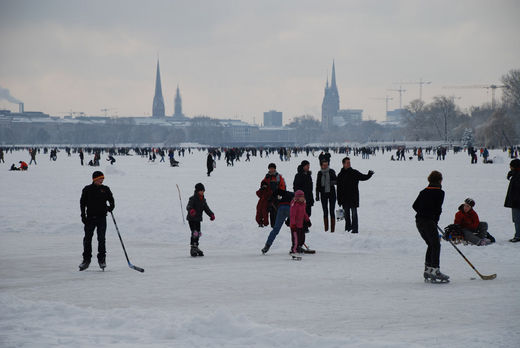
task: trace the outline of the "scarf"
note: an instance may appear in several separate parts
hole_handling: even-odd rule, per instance
[[[321,181],[321,186],[324,187],[324,192],[326,193],[330,193],[331,184],[330,181],[330,168],[326,168],[328,169],[321,169],[322,176]]]

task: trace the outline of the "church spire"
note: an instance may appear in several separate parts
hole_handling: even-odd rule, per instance
[[[332,73],[331,82],[331,88],[336,89],[337,89],[336,82],[335,65],[335,63],[333,59]]]
[[[173,117],[180,118],[184,118],[184,116],[182,112],[182,100],[180,94],[179,86],[177,84],[176,97],[175,95],[174,106],[174,112]]]
[[[165,109],[163,97],[162,92],[161,80],[160,75],[160,71],[159,60],[157,60],[157,70],[156,74],[155,93],[153,101],[153,105],[152,116],[155,117],[164,117],[165,115]]]

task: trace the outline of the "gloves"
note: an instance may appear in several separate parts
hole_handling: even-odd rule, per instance
[[[316,195],[316,197],[315,201],[319,201],[320,200],[319,195]]]
[[[196,215],[196,211],[195,209],[191,209],[189,212],[189,214],[191,217],[195,217]]]
[[[211,214],[210,221],[214,221],[215,219],[215,215],[213,214],[212,216]]]
[[[311,221],[310,220],[306,222],[308,223],[306,223],[307,227],[311,227],[312,225]]]
[[[372,176],[375,172],[371,170],[369,170],[368,174]]]
[[[107,206],[107,211],[110,212],[111,212],[115,209],[114,208],[113,206],[109,206],[108,208]]]
[[[81,220],[83,224],[86,224],[87,222],[87,217],[83,214],[81,214]]]
[[[296,225],[290,225],[291,230],[298,228],[296,226]]]

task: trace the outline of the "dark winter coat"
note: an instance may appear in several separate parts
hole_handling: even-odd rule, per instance
[[[316,196],[319,197],[325,193],[325,187],[322,186],[322,174],[321,170],[319,170],[317,175],[316,184]],[[337,181],[337,177],[335,172],[333,169],[329,168],[330,182],[330,194],[335,195],[336,192],[335,187]]]
[[[278,190],[276,198],[278,203],[278,207],[280,205],[290,205],[290,204],[294,197],[294,193],[284,190]]]
[[[115,205],[114,199],[111,191],[109,187],[104,185],[96,185],[93,183],[84,187],[80,200],[81,216],[92,217],[107,216],[107,211],[111,211],[114,209]],[[107,208],[107,201],[110,204]]]
[[[505,200],[504,206],[509,208],[513,208],[520,209],[520,170],[516,169],[510,172],[510,180]]]
[[[298,173],[295,175],[293,183],[293,191],[301,190],[304,192],[307,205],[313,206],[314,202],[313,190],[312,173],[311,171],[305,172],[301,164],[298,168]]]
[[[440,186],[429,186],[420,192],[417,198],[413,204],[413,208],[416,212],[416,219],[425,219],[432,220],[437,223],[438,223],[440,216],[442,212],[442,206],[444,199],[445,194]]]
[[[373,174],[370,172],[367,174],[363,174],[356,170],[351,167],[347,169],[342,168],[337,178],[337,196],[338,204],[346,208],[355,208],[359,207],[359,181],[365,181],[371,178]]]
[[[188,221],[192,221],[199,222],[203,220],[203,211],[210,217],[214,215],[208,206],[206,200],[204,196],[200,196],[197,192],[194,192],[194,195],[190,197],[186,208],[188,212],[187,219]],[[191,216],[190,212],[193,208],[195,211],[195,215]]]
[[[208,154],[207,159],[207,168],[208,172],[209,172],[213,171],[214,167],[214,160],[211,154]]]

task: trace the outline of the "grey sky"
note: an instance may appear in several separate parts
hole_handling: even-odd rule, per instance
[[[385,89],[399,87],[392,82],[417,80],[421,77],[434,83],[424,88],[423,96],[426,101],[439,94],[460,96],[459,104],[464,107],[490,101],[490,94],[485,90],[445,90],[441,86],[459,84],[496,83],[509,69],[520,68],[520,1],[382,1],[304,1],[300,0],[256,1],[8,1],[0,0],[0,86],[9,89],[13,96],[25,102],[27,110],[39,110],[61,116],[70,110],[100,115],[105,107],[121,116],[151,114],[157,54],[160,58],[166,113],[172,115],[175,87],[180,85],[185,113],[190,116],[203,114],[216,117],[239,117],[247,121],[261,121],[263,111],[274,109],[284,112],[284,121],[304,113],[320,117],[324,83],[335,58],[341,108],[364,108],[366,118],[383,119],[384,101],[370,98],[391,95],[390,109],[398,106],[398,95]],[[418,86],[407,85],[403,98],[404,104],[418,97]],[[0,102],[0,107],[17,108],[4,100]]]

